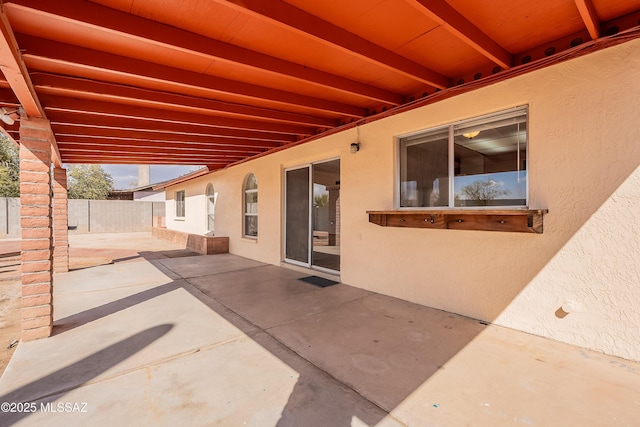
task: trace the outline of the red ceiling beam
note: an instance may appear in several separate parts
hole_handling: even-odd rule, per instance
[[[309,135],[313,132],[306,127],[280,123],[244,120],[229,118],[191,114],[177,111],[172,111],[101,102],[60,97],[52,97],[47,95],[41,97],[46,106],[45,112],[73,113],[98,116],[107,116],[121,118],[131,118],[149,121],[157,121],[188,125],[198,128],[224,128],[258,130],[268,132],[301,135]]]
[[[595,9],[591,0],[575,0],[576,5],[578,9],[582,19],[592,39],[598,39],[600,35],[600,22],[597,16]]]
[[[167,165],[204,165],[205,163],[194,162],[194,160],[186,159],[172,159],[166,160],[156,155],[133,155],[127,156],[94,154],[90,156],[80,155],[64,155],[64,163],[75,164],[144,164]],[[206,164],[213,164],[217,167],[224,167],[231,162],[212,162]]]
[[[130,144],[133,140],[137,144],[152,143],[150,144],[190,145],[206,147],[213,149],[255,149],[259,150],[280,147],[282,143],[271,141],[249,140],[245,140],[233,138],[217,137],[208,137],[197,135],[188,135],[170,134],[158,132],[146,132],[130,130],[125,130],[109,128],[84,128],[65,125],[53,125],[52,127],[58,138],[64,141],[68,141],[70,137],[91,139],[95,138],[108,140],[116,144]]]
[[[449,86],[449,78],[413,61],[377,45],[342,28],[306,12],[280,0],[271,0],[267,2],[260,0],[214,0],[219,3],[233,8],[243,13],[247,13],[257,18],[296,32],[307,37],[311,36],[316,40],[322,43],[356,55],[365,60],[426,84],[442,89]]]
[[[413,4],[426,16],[445,28],[452,34],[469,46],[505,69],[511,68],[513,63],[513,58],[511,54],[499,45],[485,33],[457,11],[444,0],[408,0]]]
[[[267,150],[272,147],[231,146],[189,143],[180,143],[174,144],[161,141],[120,140],[98,137],[89,137],[73,135],[67,135],[61,134],[59,137],[59,144],[61,147],[82,146],[95,146],[104,147],[105,152],[111,149],[131,147],[134,148],[163,149],[174,150],[179,153],[182,150],[215,154],[246,155],[257,154]]]
[[[234,159],[226,159],[190,158],[171,159],[170,161],[165,161],[161,157],[154,153],[150,154],[135,154],[130,156],[112,155],[102,155],[99,153],[91,153],[81,154],[72,153],[68,155],[63,153],[64,163],[70,163],[93,164],[99,163],[116,164],[125,164],[133,162],[139,164],[196,165],[215,164],[225,166],[234,163]]]
[[[0,10],[0,68],[15,95],[18,99],[22,107],[29,117],[40,118],[46,118],[45,114],[31,81],[27,68],[22,59],[19,47],[11,27],[4,10],[4,5]]]
[[[187,96],[89,80],[43,73],[32,73],[32,79],[38,93],[93,100],[100,100],[109,102],[140,106],[207,115],[222,115],[240,118],[245,118],[295,124],[313,127],[336,127],[337,121],[312,116],[224,102],[208,99]]]
[[[35,118],[42,118],[46,119],[46,115],[31,81],[26,65],[23,60],[16,38],[5,12],[4,6],[0,3],[0,68],[15,96],[6,99],[17,98],[22,108],[28,117]],[[52,132],[51,142],[51,151],[52,163],[58,167],[61,166],[60,154],[55,139]]]
[[[95,163],[95,159],[103,159],[110,158],[112,163],[118,164],[124,161],[137,159],[140,163],[144,164],[152,161],[157,164],[190,164],[194,165],[213,164],[227,164],[241,161],[250,157],[250,155],[240,156],[227,156],[223,155],[215,156],[204,156],[183,154],[167,153],[155,151],[148,151],[132,152],[128,150],[120,152],[105,152],[98,149],[89,149],[79,150],[60,149],[65,163],[71,160],[75,163]]]
[[[294,135],[225,128],[213,128],[195,127],[187,124],[160,122],[152,122],[135,118],[125,118],[102,116],[95,116],[77,113],[65,113],[53,111],[49,115],[52,126],[55,130],[60,125],[73,126],[90,129],[117,129],[128,132],[132,131],[143,132],[163,133],[181,136],[199,136],[207,138],[231,138],[241,140],[248,140],[278,142],[293,142],[297,140]],[[86,129],[81,132],[88,132]]]
[[[25,51],[23,58],[32,71],[40,70],[57,74],[68,74],[71,66],[74,76],[94,79],[97,75],[102,80],[114,83],[119,83],[151,89],[180,93],[186,90],[206,93],[214,99],[223,94],[234,98],[243,103],[254,101],[266,101],[275,106],[288,106],[300,110],[359,118],[366,115],[366,109],[354,106],[300,94],[189,71],[108,53],[43,39],[22,34],[18,36],[20,45]]]
[[[239,64],[246,67],[288,77],[314,85],[334,89],[368,99],[395,105],[401,104],[403,100],[400,95],[369,85],[298,64],[209,38],[183,30],[86,1],[74,0],[55,1],[47,0],[15,0],[6,5],[10,13],[16,11],[63,21],[67,26],[72,22],[77,25],[105,32],[105,37],[117,35],[138,40],[142,39],[148,41],[150,48],[161,47],[183,52],[189,52],[199,57],[207,57],[212,60]]]
[[[161,158],[168,158],[172,161],[178,159],[191,162],[198,164],[211,163],[219,163],[242,160],[249,155],[206,154],[188,151],[180,152],[165,150],[156,150],[143,147],[128,147],[124,149],[113,149],[106,151],[99,146],[88,146],[79,148],[71,146],[62,146],[60,148],[63,158],[67,156],[86,156],[90,160],[94,155],[102,156],[106,155],[123,157],[134,156],[138,157],[145,156],[158,156]]]

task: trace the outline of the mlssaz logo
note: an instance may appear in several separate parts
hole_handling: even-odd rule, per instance
[[[48,402],[46,403],[40,403],[40,411],[43,412],[57,413],[55,412],[64,413],[87,413],[87,402],[60,402],[56,403]]]

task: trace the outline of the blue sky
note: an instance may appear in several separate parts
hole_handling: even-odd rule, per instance
[[[455,188],[458,189],[470,184],[474,181],[481,180],[492,180],[496,182],[500,190],[508,190],[509,193],[499,198],[510,199],[526,199],[526,171],[523,170],[518,172],[514,171],[497,173],[479,174],[464,176],[455,176]]]
[[[114,185],[115,189],[129,189],[137,186],[137,179],[138,165],[102,165],[103,169],[111,175],[114,181]],[[151,165],[150,172],[151,174],[150,179],[152,184],[175,178],[200,168],[200,166],[166,165]]]

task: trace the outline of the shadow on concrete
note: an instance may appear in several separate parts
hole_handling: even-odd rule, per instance
[[[233,263],[238,264],[234,270],[202,276],[190,277],[195,259],[167,260],[151,259],[151,263],[166,274],[170,273],[174,281],[56,320],[53,334],[58,335],[178,289],[182,288],[298,373],[299,377],[282,412],[278,426],[352,426],[355,418],[368,425],[377,425],[398,405],[426,381],[486,327],[477,321],[340,284],[325,288],[310,285],[299,280],[308,274],[269,265],[255,266],[255,262],[238,257],[213,255],[202,259],[212,270],[223,269]],[[84,382],[131,354],[131,345],[114,346],[6,396],[4,400],[37,395],[38,383],[57,382],[58,376],[98,364]],[[98,360],[114,359],[114,363],[108,366]],[[385,420],[395,426],[395,420]]]
[[[141,255],[132,255],[134,256],[130,256],[112,259],[112,263],[116,263],[129,261],[137,259],[141,259]]]
[[[475,352],[469,370],[462,377],[459,362],[461,351],[470,344],[478,348],[476,338],[487,329],[487,323],[341,284],[320,289],[299,280],[309,272],[299,272],[227,254],[168,259],[155,257],[153,252],[141,252],[151,265],[168,277],[169,282],[55,321],[54,333],[60,334],[182,288],[298,374],[295,385],[278,406],[279,426],[303,426],[403,425],[388,413],[392,413],[408,425],[421,425],[442,419],[434,411],[443,413],[445,405],[455,406],[455,401],[430,400],[443,395],[437,384],[445,376],[452,378],[446,396],[491,393],[494,388],[510,390],[509,395],[534,396],[526,388],[511,379],[497,360],[501,357],[507,358],[499,341],[484,338],[480,353]],[[119,282],[117,268],[114,275],[101,273],[107,284]],[[543,361],[537,357],[527,368],[541,369]],[[228,376],[228,381],[240,381],[241,388],[251,379]],[[552,394],[552,401],[560,401],[562,393]],[[515,348],[525,348],[522,342],[515,342]]]
[[[485,325],[475,320],[380,295],[363,293],[360,297],[344,300],[337,294],[349,288],[344,284],[321,289],[300,283],[292,273],[282,273],[282,277],[267,277],[267,267],[229,271],[221,264],[221,272],[194,277],[163,263],[184,251],[165,251],[140,254],[163,272],[169,269],[172,280],[184,279],[192,286],[174,282],[62,319],[59,323],[70,323],[72,328],[182,287],[283,362],[299,373],[298,381],[283,410],[278,425],[333,426],[350,426],[355,416],[368,425],[376,425],[424,384],[449,367],[451,361],[485,329]],[[450,293],[451,301],[440,302],[440,306],[470,306],[491,296],[492,303],[477,310],[484,320],[492,321],[543,272],[563,278],[561,254],[571,245],[584,246],[588,239],[583,230],[587,223],[606,214],[602,206],[635,171],[640,155],[639,151],[626,158],[618,173],[597,189],[597,195],[587,189],[591,181],[566,178],[574,191],[585,195],[585,208],[578,212],[558,203],[543,206],[565,215],[550,215],[545,222],[545,234],[538,236],[514,236],[493,234],[488,244],[486,235],[468,232],[465,238],[446,240],[444,233],[416,233],[415,240],[424,239],[423,246],[439,247],[440,256],[453,259],[463,253],[472,253],[475,264],[482,265],[482,272],[460,273],[457,282],[465,285],[464,292]],[[415,276],[415,267],[429,272],[418,291],[428,295],[437,293],[451,278],[437,264],[439,257],[432,260],[408,261],[406,272]],[[371,244],[372,252],[352,260],[354,271],[368,271],[386,281],[388,266],[386,251],[376,251],[376,245]],[[487,373],[478,368],[468,380],[477,385],[479,379],[487,378],[494,388],[512,390],[531,396],[523,386],[515,386],[499,372]],[[208,256],[197,260],[215,270],[216,256]],[[550,305],[547,317],[560,318],[557,306]],[[404,289],[403,277],[394,277],[393,288]],[[500,345],[488,343],[496,349],[484,358],[500,356]],[[602,170],[614,163],[603,155]],[[442,403],[425,401],[424,406],[428,409]],[[374,239],[381,230],[371,228],[371,235]],[[605,331],[602,336],[617,336],[612,331]],[[598,251],[586,260],[603,256]],[[461,382],[460,395],[468,392]],[[631,231],[623,238],[631,238],[636,235]],[[322,305],[318,301],[323,299],[332,304]],[[564,288],[572,289],[573,284],[563,284]],[[483,359],[475,361],[481,368]]]
[[[53,335],[58,335],[83,325],[89,323],[134,306],[182,287],[174,282],[170,282],[114,301],[109,302],[109,303],[80,312],[67,317],[56,320],[53,329]]]
[[[126,309],[182,287],[181,285],[174,282],[170,282],[112,302],[77,313],[67,317],[56,320],[53,330],[53,335],[57,335],[117,312]],[[157,251],[141,251],[137,255],[113,260],[112,264],[135,259],[146,260],[164,273],[172,274],[158,262],[161,259],[178,258],[202,255],[188,250],[178,249],[179,250]],[[70,269],[70,271],[75,271],[96,266],[90,265],[82,268]],[[90,253],[94,249],[84,249]]]
[[[70,391],[90,381],[146,347],[166,334],[173,328],[173,324],[163,324],[145,330],[120,341],[65,367],[0,397],[0,402],[18,403],[33,402],[37,411],[19,411],[15,412],[5,411],[0,412],[0,425],[8,427],[36,412],[41,412],[41,405],[51,404]],[[73,384],[69,384],[70,377],[74,379]]]
[[[263,319],[248,306],[259,302],[247,300],[242,304],[223,303],[214,293],[198,284],[197,291],[190,292],[239,329],[243,329],[243,323],[236,321],[205,297],[198,295],[201,291],[237,314],[250,317],[252,326],[260,328],[266,335],[252,336],[252,339],[299,373],[300,377],[290,395],[277,426],[328,426],[345,427],[354,425],[354,417],[370,426],[378,425],[396,407],[439,370],[486,327],[471,319],[427,308],[392,298],[375,295],[363,296],[315,314],[302,315],[280,325],[262,329]],[[314,313],[313,304],[300,293],[296,311]],[[330,301],[332,292],[347,285],[338,285],[330,288],[309,290],[322,299],[323,292]],[[265,301],[274,311],[284,308],[272,299]],[[297,304],[291,299],[287,299],[287,304]],[[261,286],[258,279],[255,287]]]
[[[278,426],[352,426],[355,418],[368,425],[376,425],[435,373],[445,369],[444,365],[486,328],[485,324],[471,319],[365,291],[342,284],[326,288],[319,288],[300,282],[299,278],[307,275],[273,266],[263,267],[184,279],[193,287],[185,286],[186,290],[301,375],[282,412]],[[215,257],[206,261],[216,264]],[[385,420],[393,426],[396,420]]]

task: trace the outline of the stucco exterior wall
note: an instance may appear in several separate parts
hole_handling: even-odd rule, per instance
[[[360,126],[358,133],[352,129],[217,172],[167,189],[167,227],[194,233],[206,233],[206,203],[204,193],[207,183],[212,183],[219,194],[216,210],[216,235],[230,236],[230,252],[277,265],[282,261],[283,169],[288,167],[337,157],[341,159],[342,254],[341,278],[344,283],[426,305],[630,359],[640,360],[640,125],[640,41],[636,40],[430,105]],[[534,234],[379,227],[368,222],[367,210],[390,210],[395,208],[397,149],[395,139],[398,135],[525,104],[529,105],[529,207],[549,209],[541,236]],[[242,181],[250,171],[256,174],[259,185],[259,238],[255,240],[242,238]],[[174,220],[173,192],[187,189],[186,220]],[[359,138],[361,151],[350,155],[349,144]],[[569,313],[558,310],[564,303]]]

